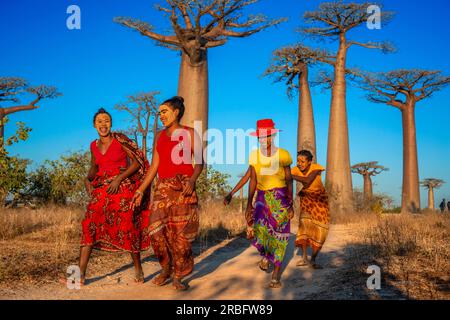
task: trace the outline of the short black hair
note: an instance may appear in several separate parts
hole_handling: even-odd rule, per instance
[[[313,154],[308,150],[305,149],[300,151],[297,154],[297,156],[302,156],[306,157],[308,161],[312,161],[313,157]]]
[[[96,117],[101,114],[106,114],[110,117],[111,123],[112,126],[112,117],[110,113],[103,108],[100,108],[95,114],[93,118],[93,123],[95,124]]]
[[[163,102],[162,105],[169,104],[173,110],[174,110],[178,109],[179,111],[178,117],[177,118],[179,122],[182,118],[184,114],[185,110],[184,102],[184,98],[180,96],[175,96]]]

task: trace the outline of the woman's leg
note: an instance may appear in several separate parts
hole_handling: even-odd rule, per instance
[[[173,287],[177,290],[183,291],[188,289],[188,286],[184,283],[182,282],[181,278],[175,277],[173,279]]]
[[[311,266],[315,269],[321,269],[322,267],[315,262],[317,256],[321,249],[321,248],[313,246],[312,249],[313,251],[311,257]]]
[[[271,288],[279,288],[282,286],[280,281],[281,277],[281,265],[274,265],[274,270],[272,274],[272,278],[270,283],[269,286]]]
[[[264,271],[268,271],[269,267],[269,260],[265,257],[263,257],[259,263],[258,265],[260,269]]]
[[[302,243],[301,249],[302,251],[302,259],[299,260],[297,264],[297,266],[304,266],[308,264],[307,255],[307,249],[308,247],[306,243]]]
[[[135,282],[140,283],[144,283],[144,274],[142,269],[140,252],[134,253],[132,251],[131,255],[133,262],[135,270]]]
[[[80,270],[80,277],[81,275],[80,283],[84,285],[86,272],[87,267],[93,247],[91,246],[83,246],[81,247],[80,248],[80,260],[79,264]]]

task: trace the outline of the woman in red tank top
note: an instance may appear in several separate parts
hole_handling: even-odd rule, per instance
[[[143,182],[139,187],[134,197],[134,205],[140,205],[143,193],[150,185],[157,174],[158,177],[149,211],[144,215],[146,220],[143,235],[148,235],[153,249],[162,267],[162,273],[152,281],[159,286],[164,285],[173,274],[173,287],[178,290],[187,290],[187,285],[182,282],[182,278],[186,276],[192,272],[194,264],[192,253],[191,243],[197,235],[199,224],[197,212],[197,196],[195,190],[195,183],[203,168],[203,153],[201,140],[195,134],[192,128],[183,126],[179,123],[184,113],[183,97],[175,97],[164,102],[159,108],[159,117],[165,128],[156,135],[156,147],[154,151],[151,166]],[[194,144],[200,149],[194,153]],[[195,161],[191,161],[194,155]]]
[[[131,202],[133,196],[138,186],[141,182],[149,166],[148,162],[135,143],[122,134],[111,132],[111,115],[101,108],[94,117],[94,125],[98,132],[100,138],[92,142],[90,146],[91,154],[91,167],[85,182],[86,188],[91,197],[82,226],[80,258],[81,283],[84,284],[85,274],[92,249],[111,251],[121,251],[130,252],[135,266],[136,282],[142,283],[144,279],[140,259],[140,250],[145,249],[141,244],[141,237],[140,228],[142,220],[140,211],[134,209]]]

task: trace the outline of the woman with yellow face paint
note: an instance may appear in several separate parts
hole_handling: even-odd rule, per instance
[[[309,265],[315,269],[322,268],[316,262],[316,258],[322,247],[328,234],[330,220],[328,198],[320,176],[325,168],[318,164],[312,163],[313,156],[311,152],[307,150],[298,151],[297,166],[292,169],[292,176],[294,180],[302,183],[303,187],[299,193],[300,199],[300,217],[299,226],[296,239],[296,246],[302,248],[303,257],[297,264],[297,266]],[[312,249],[311,261],[307,261],[307,248],[309,245]]]
[[[91,166],[85,181],[85,187],[91,199],[87,207],[86,215],[82,223],[82,234],[80,256],[81,283],[84,284],[87,265],[93,248],[94,249],[109,251],[121,251],[130,252],[135,266],[135,280],[140,283],[144,282],[144,278],[140,260],[140,253],[142,249],[140,231],[141,216],[138,210],[133,210],[131,201],[135,191],[142,180],[149,166],[148,162],[141,151],[134,142],[122,134],[111,132],[112,116],[102,108],[94,115],[94,125],[100,138],[91,143]]]
[[[196,135],[193,129],[180,124],[185,109],[183,97],[174,97],[164,102],[159,108],[159,117],[165,128],[155,136],[156,143],[154,148],[151,166],[143,182],[137,190],[133,200],[135,205],[140,205],[142,196],[154,179],[158,175],[152,202],[147,213],[148,221],[144,222],[146,226],[142,233],[144,237],[148,235],[149,239],[162,268],[162,272],[153,280],[154,284],[161,286],[166,284],[168,280],[172,277],[175,290],[187,290],[187,285],[182,282],[182,278],[192,273],[194,264],[191,245],[197,234],[199,225],[197,210],[197,196],[195,190],[195,184],[203,168],[203,153],[201,140]],[[194,146],[198,147],[200,152],[194,152]],[[195,154],[195,165],[192,161]]]

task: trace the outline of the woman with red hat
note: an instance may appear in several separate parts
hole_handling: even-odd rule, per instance
[[[250,134],[257,137],[260,147],[252,152],[249,159],[250,169],[250,178],[249,193],[246,214],[248,237],[252,239],[252,243],[263,257],[258,266],[263,270],[267,271],[271,262],[274,266],[271,282],[269,288],[281,288],[281,267],[285,254],[290,233],[290,221],[295,214],[292,207],[293,191],[292,179],[290,167],[292,160],[288,151],[277,147],[274,142],[275,134],[280,131],[275,128],[274,122],[270,119],[257,120],[257,131]],[[256,191],[255,207],[253,208],[252,201]]]

